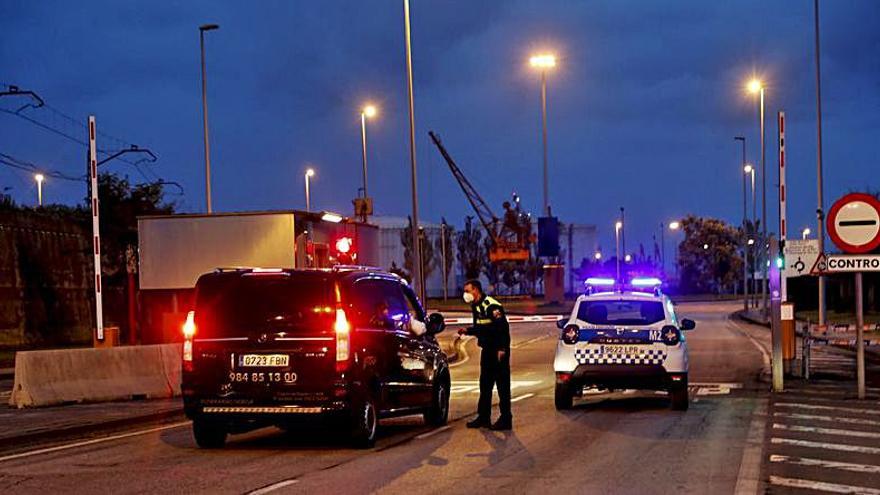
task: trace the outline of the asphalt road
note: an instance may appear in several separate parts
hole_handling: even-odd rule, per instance
[[[386,421],[375,449],[363,451],[348,448],[344,439],[329,432],[282,432],[271,428],[233,437],[223,451],[197,450],[186,422],[139,430],[83,444],[70,443],[21,457],[0,457],[0,484],[6,492],[118,493],[365,493],[377,491],[388,493],[533,493],[550,490],[555,493],[733,493],[744,476],[758,477],[760,469],[760,449],[755,457],[746,443],[755,409],[767,403],[758,380],[764,361],[758,346],[726,317],[737,304],[681,304],[678,312],[699,322],[697,329],[687,335],[691,351],[691,408],[685,412],[670,411],[666,397],[655,392],[590,393],[571,411],[561,413],[554,410],[552,360],[558,332],[553,324],[521,324],[514,328],[513,370],[514,432],[468,431],[463,423],[470,418],[477,400],[478,350],[471,344],[466,348],[471,357],[453,369],[453,398],[450,425],[433,430],[423,426],[420,417]]]

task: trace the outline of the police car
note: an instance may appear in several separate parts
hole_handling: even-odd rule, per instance
[[[595,387],[601,389],[636,389],[667,390],[671,398],[671,407],[676,410],[686,410],[688,406],[688,351],[684,331],[695,329],[695,321],[677,318],[671,300],[660,291],[661,280],[654,278],[635,278],[625,285],[618,284],[614,279],[590,278],[586,281],[587,293],[578,298],[570,315],[556,322],[561,331],[554,362],[555,378],[555,407],[560,410],[572,408],[574,396],[582,396],[584,387]]]

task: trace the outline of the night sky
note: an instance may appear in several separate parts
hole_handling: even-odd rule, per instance
[[[527,63],[532,52],[556,52],[559,64],[548,76],[551,204],[562,221],[597,224],[603,249],[613,249],[613,224],[620,205],[626,208],[628,245],[649,241],[660,225],[690,212],[739,222],[742,216],[741,145],[732,137],[745,134],[749,162],[759,159],[757,103],[743,85],[755,73],[767,82],[768,219],[776,226],[776,110],[785,109],[788,120],[789,228],[816,227],[816,124],[812,0],[700,1],[528,1],[412,0],[417,148],[422,219],[438,222],[442,215],[457,225],[472,212],[426,132],[433,129],[497,214],[513,190],[521,194],[525,206],[537,215],[541,205],[540,77]],[[303,171],[314,165],[313,208],[349,212],[361,180],[360,109],[366,101],[378,105],[379,115],[368,123],[370,190],[379,214],[405,216],[410,211],[407,107],[402,1],[155,2],[3,0],[0,11],[0,83],[37,91],[51,108],[24,110],[21,114],[82,139],[86,131],[63,114],[84,122],[88,113],[97,115],[100,147],[111,150],[131,142],[155,151],[160,161],[137,170],[123,161],[105,165],[137,182],[156,177],[181,183],[186,194],[169,196],[184,211],[204,211],[198,25],[217,22],[221,29],[206,33],[214,211],[304,208]],[[849,190],[880,189],[880,2],[873,0],[824,1],[821,6],[825,176],[826,205]],[[0,152],[71,176],[84,173],[84,147],[16,116],[0,112]],[[31,174],[0,166],[0,183],[19,203],[34,204],[37,192]],[[49,177],[43,188],[46,202],[76,203],[86,194],[83,184]],[[0,97],[0,109],[15,110],[23,101]]]

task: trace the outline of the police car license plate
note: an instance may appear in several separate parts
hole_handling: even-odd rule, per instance
[[[638,355],[642,354],[641,348],[639,346],[631,345],[602,345],[600,348],[600,352],[603,354],[616,355]]]
[[[285,367],[289,365],[289,355],[285,354],[243,354],[238,356],[238,367]]]

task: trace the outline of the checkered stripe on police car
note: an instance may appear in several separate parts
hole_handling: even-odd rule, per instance
[[[598,349],[586,348],[586,349],[575,349],[575,358],[579,364],[636,364],[661,365],[666,358],[667,354],[665,350],[649,349],[645,349],[638,354],[613,354],[603,353]]]

